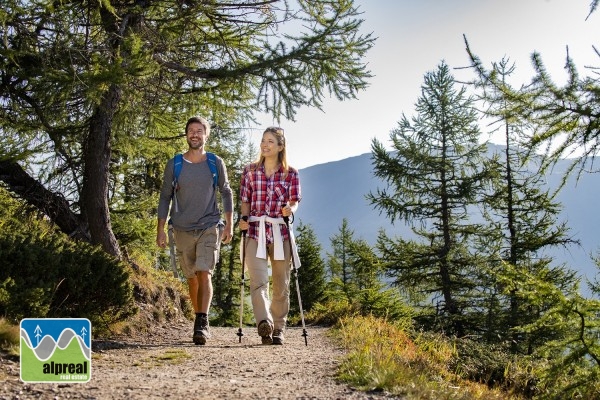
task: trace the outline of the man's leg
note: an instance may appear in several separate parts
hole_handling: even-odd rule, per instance
[[[219,247],[219,228],[216,226],[203,231],[196,245],[196,261],[195,259],[196,270],[195,274],[198,284],[197,296],[196,299],[198,307],[193,339],[195,344],[204,345],[210,336],[208,316],[213,294],[212,277],[212,272],[215,268],[218,257]]]
[[[198,289],[196,295],[196,301],[198,308],[196,311],[196,318],[194,330],[193,340],[195,344],[203,345],[206,344],[206,340],[210,337],[209,328],[208,314],[213,292],[211,277],[210,271],[198,271],[196,274],[196,280]]]
[[[197,311],[205,314],[209,314],[209,308],[212,300],[213,292],[213,288],[212,284],[211,273],[207,271],[196,271],[197,285],[197,292],[196,303],[198,306]]]
[[[198,302],[199,284],[198,278],[196,272],[196,261],[197,257],[196,250],[197,236],[194,231],[189,232],[174,230],[175,241],[177,248],[177,255],[179,259],[181,268],[188,281],[188,288],[192,305],[196,316],[193,331],[193,342],[196,344],[204,344],[205,339],[201,338],[201,333],[205,318],[201,318],[200,311],[202,305]]]
[[[195,314],[196,313],[200,312],[199,304],[198,301],[199,285],[198,280],[196,276],[187,279],[188,283],[189,290],[189,294],[193,308]]]

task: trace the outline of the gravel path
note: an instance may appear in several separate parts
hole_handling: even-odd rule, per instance
[[[308,347],[304,342],[301,328],[287,328],[285,346],[262,346],[254,328],[246,327],[240,344],[236,328],[211,327],[212,337],[205,346],[195,346],[191,341],[192,322],[183,319],[168,325],[157,326],[145,336],[99,340],[93,342],[92,377],[90,382],[81,384],[30,384],[19,381],[19,361],[0,357],[0,399],[285,399],[373,399],[392,398],[386,394],[361,392],[335,381],[334,375],[343,353],[326,335],[326,327],[307,327],[308,337]]]

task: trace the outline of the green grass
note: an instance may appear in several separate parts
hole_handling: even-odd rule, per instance
[[[159,367],[167,365],[172,365],[181,364],[192,357],[184,350],[180,349],[167,349],[161,354],[152,355],[144,359],[137,363],[137,366],[142,366],[148,368]]]

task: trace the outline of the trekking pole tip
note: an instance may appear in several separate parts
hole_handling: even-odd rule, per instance
[[[302,336],[304,337],[305,345],[308,346],[307,339],[308,334],[305,328],[304,330],[303,328],[303,332]]]

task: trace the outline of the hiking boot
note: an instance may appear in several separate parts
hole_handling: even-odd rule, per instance
[[[276,328],[278,329],[274,329],[272,337],[272,344],[275,345],[283,345],[284,341],[284,336],[283,331],[284,330]]]
[[[272,340],[271,335],[273,332],[273,326],[266,320],[262,320],[258,325],[258,333],[260,337],[261,335],[261,340],[263,345],[268,345],[272,344]]]
[[[207,340],[210,336],[208,319],[207,315],[198,315],[197,313],[194,325],[193,342],[197,345],[205,345]]]

